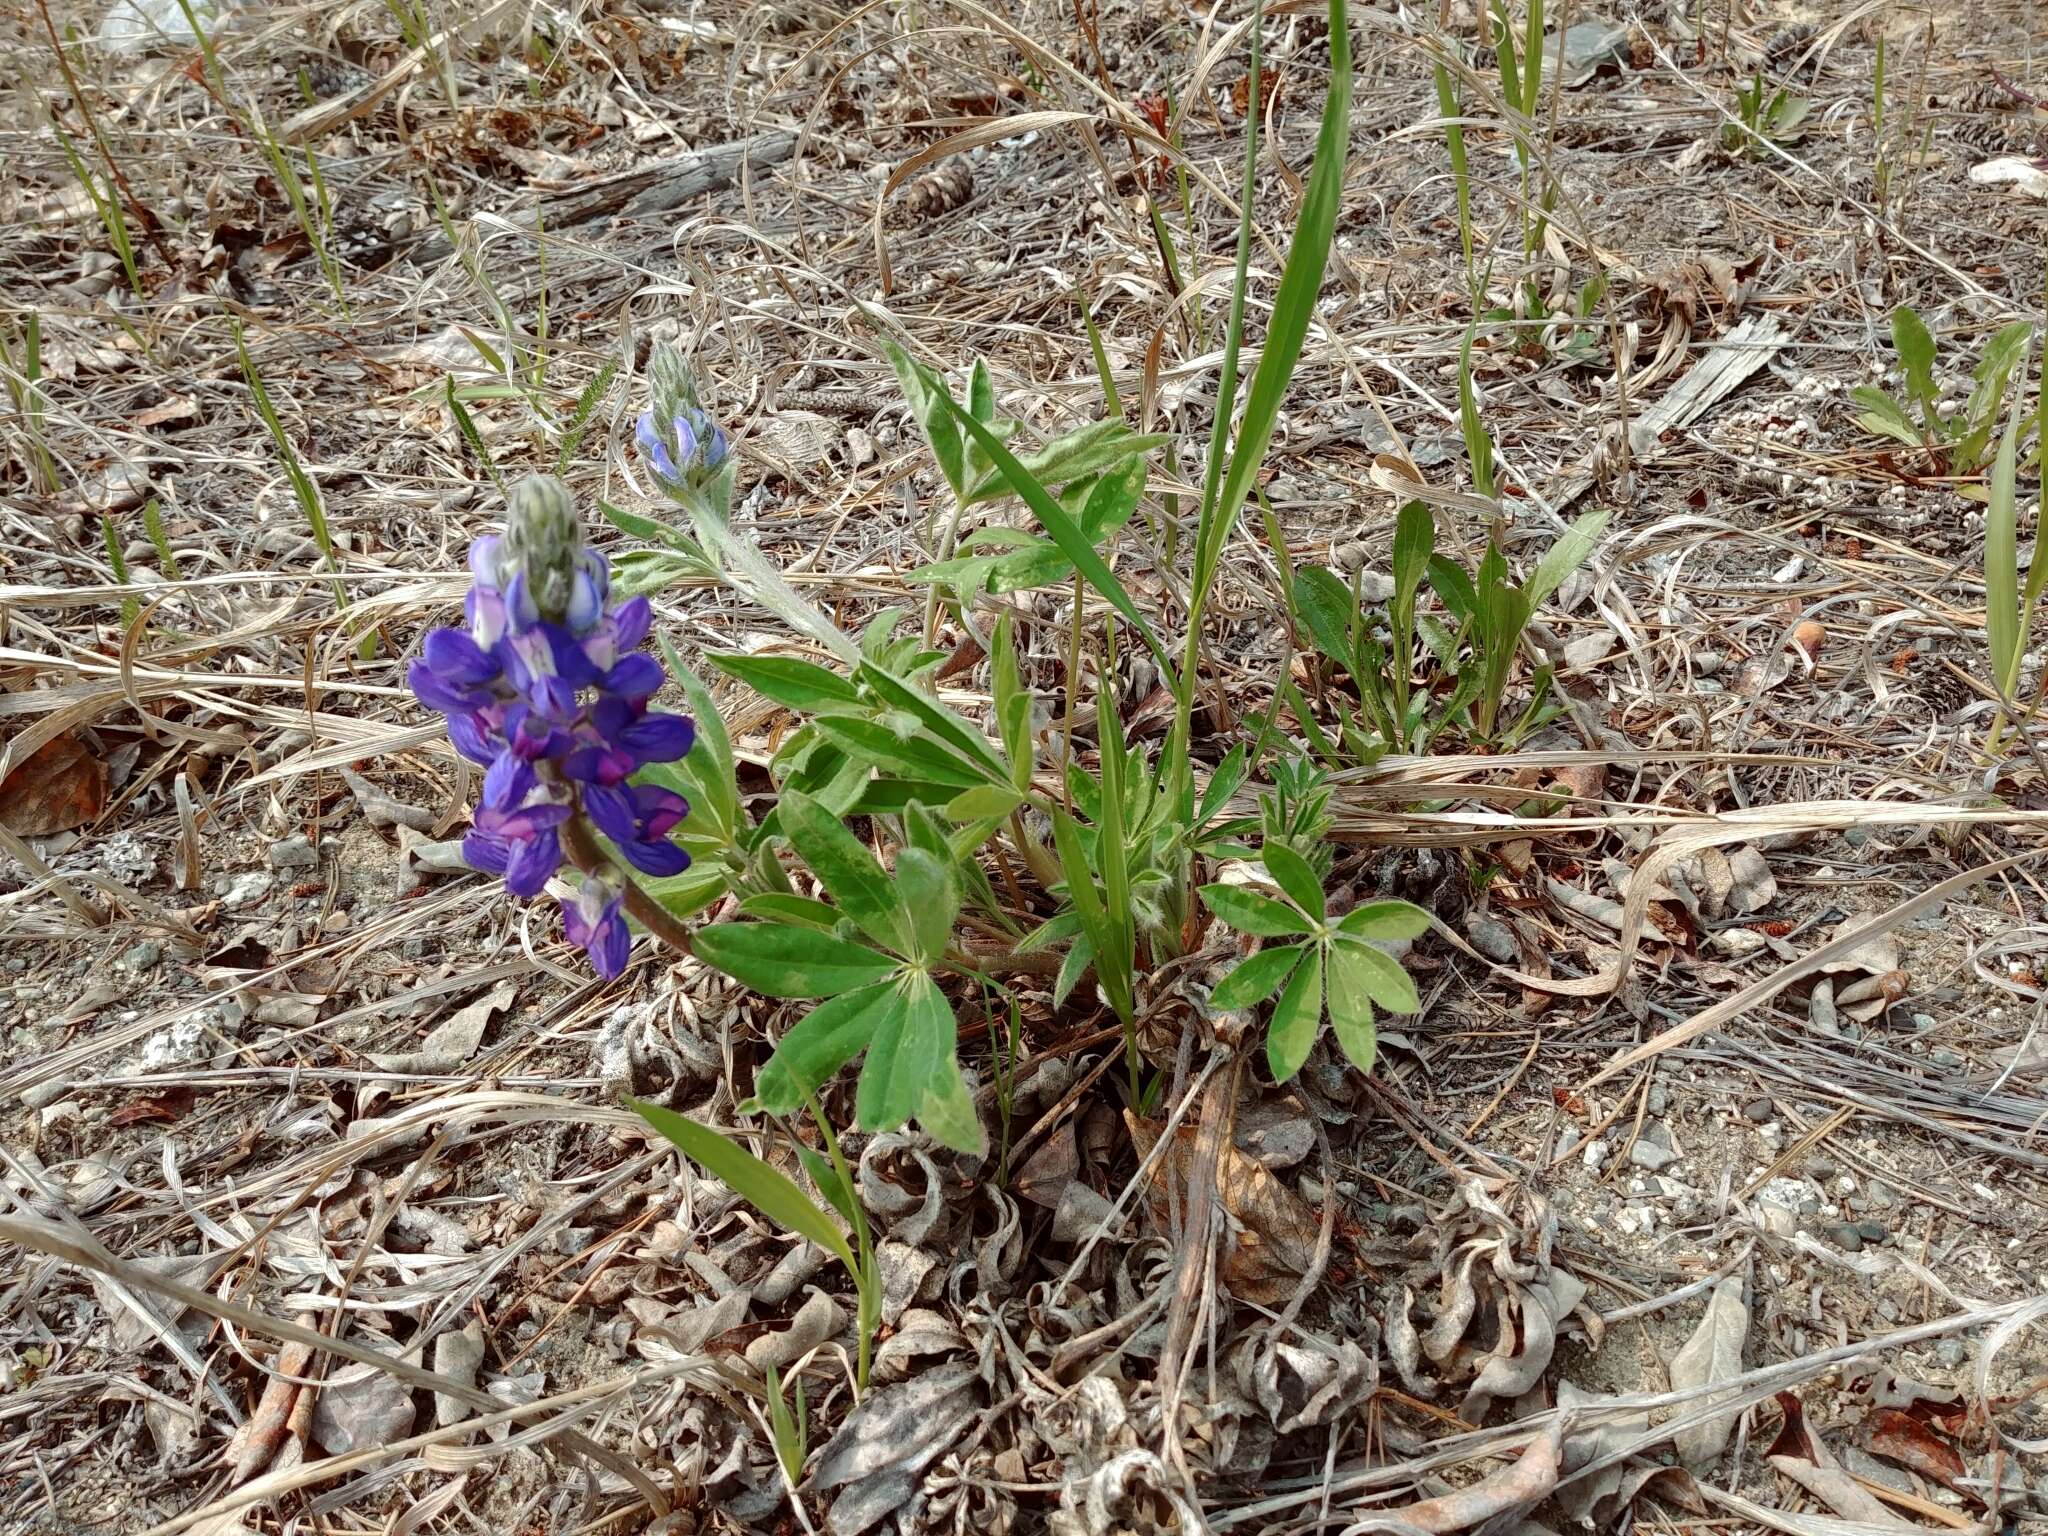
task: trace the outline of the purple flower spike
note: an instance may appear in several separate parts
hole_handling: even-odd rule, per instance
[[[508,530],[476,539],[468,555],[474,582],[464,601],[465,626],[431,631],[407,677],[420,702],[446,715],[450,740],[458,753],[488,770],[462,851],[472,868],[503,879],[508,893],[524,899],[539,894],[564,865],[564,824],[583,813],[637,870],[660,878],[688,868],[689,854],[669,839],[690,810],[680,793],[630,781],[640,768],[684,757],[695,739],[690,718],[648,708],[668,679],[658,660],[640,650],[651,630],[652,608],[644,596],[613,603],[607,560],[584,545],[567,491],[556,481],[532,476],[513,489]],[[607,979],[623,971],[631,946],[617,877],[585,877],[579,895],[564,911],[565,930]],[[657,473],[700,475],[725,462],[724,435],[693,405],[670,421],[672,443],[643,417],[640,445]]]
[[[586,950],[594,970],[605,980],[613,979],[623,972],[629,956],[631,939],[623,914],[623,889],[613,882],[600,876],[585,876],[577,898],[563,908],[564,933],[568,940]]]

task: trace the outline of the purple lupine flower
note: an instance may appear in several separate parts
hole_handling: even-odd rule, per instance
[[[688,867],[688,854],[667,839],[689,810],[673,791],[628,783],[639,768],[684,757],[695,738],[689,717],[652,710],[650,701],[668,679],[658,660],[640,650],[651,628],[651,608],[643,596],[612,604],[608,562],[584,545],[566,490],[553,479],[533,475],[513,489],[506,533],[477,538],[468,557],[474,581],[465,601],[465,627],[437,629],[427,636],[407,678],[420,701],[447,716],[450,741],[462,756],[488,769],[463,853],[474,868],[503,877],[512,895],[538,895],[563,862],[562,825],[585,813],[634,866],[650,874],[673,875]],[[576,907],[564,911],[565,929],[607,977],[623,969],[629,937],[619,913],[623,892],[588,880]]]
[[[563,907],[564,934],[569,941],[585,949],[594,970],[605,980],[615,979],[625,968],[632,940],[623,915],[623,889],[617,882],[598,875],[585,875],[576,899]]]
[[[654,476],[664,489],[675,492],[707,480],[722,470],[730,455],[730,445],[723,431],[699,406],[684,401],[662,416],[652,409],[642,414],[636,426],[636,441]]]
[[[667,839],[670,831],[687,817],[689,806],[684,796],[666,788],[650,784],[588,787],[583,792],[583,805],[593,824],[619,848],[625,859],[643,872],[657,877],[678,875],[689,866],[688,854]]]

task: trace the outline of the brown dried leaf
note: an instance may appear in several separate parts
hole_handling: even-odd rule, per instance
[[[1892,1460],[1921,1476],[1960,1492],[1967,1492],[1960,1485],[1968,1470],[1956,1448],[1934,1433],[1928,1425],[1912,1415],[1894,1408],[1877,1408],[1866,1419],[1862,1428],[1866,1446],[1873,1454]]]
[[[1219,1154],[1215,1185],[1227,1219],[1221,1244],[1223,1280],[1234,1296],[1262,1305],[1284,1305],[1309,1269],[1320,1232],[1320,1218],[1302,1197],[1256,1160],[1227,1143]],[[1171,1228],[1170,1205],[1181,1200],[1192,1175],[1199,1128],[1183,1125],[1157,1166],[1146,1195],[1162,1230]],[[1126,1122],[1141,1159],[1147,1157],[1159,1140],[1159,1125],[1137,1119],[1126,1110]]]
[[[1837,1465],[1829,1452],[1805,1423],[1802,1406],[1793,1392],[1781,1391],[1775,1395],[1785,1421],[1765,1455],[1772,1467],[1819,1499],[1844,1518],[1887,1529],[1921,1532],[1925,1529],[1895,1514]]]
[[[1750,1323],[1750,1310],[1743,1298],[1743,1281],[1732,1275],[1717,1283],[1698,1328],[1670,1363],[1670,1377],[1674,1390],[1687,1390],[1740,1375],[1742,1354]],[[1674,1436],[1680,1459],[1689,1467],[1699,1467],[1719,1457],[1732,1431],[1739,1410],[1731,1409]]]
[[[46,837],[90,823],[103,812],[108,791],[105,759],[91,750],[74,734],[68,733],[52,739],[16,767],[0,785],[0,826],[20,837]]]

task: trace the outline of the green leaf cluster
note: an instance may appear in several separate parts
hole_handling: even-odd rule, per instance
[[[1903,399],[1871,386],[1854,388],[1850,396],[1862,409],[1857,421],[1865,430],[1933,456],[1942,473],[1971,476],[1986,466],[1992,455],[1992,442],[2011,379],[2030,345],[2034,326],[2021,320],[2005,326],[1992,337],[1972,374],[1973,386],[1967,401],[1946,421],[1939,413],[1939,391],[1935,379],[1937,348],[1931,332],[1915,310],[1901,304],[1891,316],[1892,341],[1904,375]]]

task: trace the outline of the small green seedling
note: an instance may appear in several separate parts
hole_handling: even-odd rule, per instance
[[[1803,124],[1811,109],[1811,101],[1782,87],[1770,91],[1759,70],[1749,85],[1737,89],[1736,120],[1722,123],[1721,144],[1724,150],[1757,159],[1765,157],[1770,147],[1795,142],[1804,134]]]
[[[1892,315],[1892,340],[1904,377],[1904,399],[1867,385],[1850,391],[1853,401],[1863,408],[1858,420],[1866,431],[1892,439],[1931,456],[1938,474],[1973,476],[1990,461],[1992,441],[2011,378],[2025,354],[2034,327],[2026,321],[2012,322],[1993,335],[1973,373],[1973,388],[1967,400],[1947,420],[1942,417],[1935,375],[1937,348],[1931,332],[1916,311],[1902,304]]]

